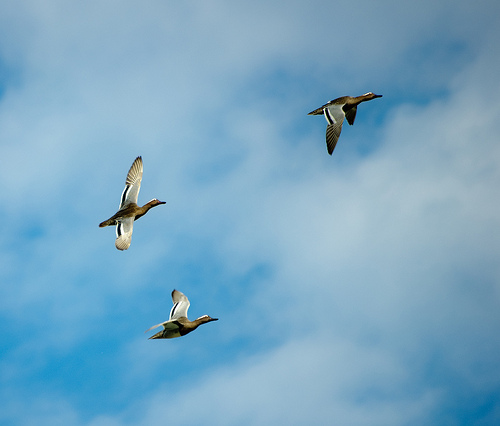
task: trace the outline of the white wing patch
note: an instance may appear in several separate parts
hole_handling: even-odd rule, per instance
[[[329,125],[334,124],[337,122],[337,121],[330,111],[328,107],[325,107],[324,110],[325,119]]]
[[[138,196],[141,184],[143,172],[143,164],[142,159],[139,155],[134,161],[127,175],[126,181],[126,185],[121,197],[120,202],[120,209],[131,203],[137,203]]]
[[[174,305],[170,312],[170,321],[182,317],[186,317],[187,319],[187,314],[190,303],[187,297],[181,292],[175,289],[172,293],[172,298]]]
[[[120,250],[126,250],[130,247],[132,237],[133,227],[134,218],[130,217],[128,218],[121,219],[116,227],[116,235],[117,237],[115,241],[115,247]]]

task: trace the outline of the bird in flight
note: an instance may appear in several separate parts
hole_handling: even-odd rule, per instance
[[[99,224],[99,227],[103,227],[116,225],[116,236],[115,245],[118,250],[127,250],[131,243],[134,221],[146,214],[152,207],[165,203],[155,198],[150,201],[141,207],[137,205],[137,201],[142,179],[143,171],[143,166],[142,157],[138,156],[134,161],[127,175],[125,188],[122,194],[118,212],[107,220]]]
[[[342,125],[345,117],[350,125],[353,125],[356,115],[358,105],[362,102],[368,101],[377,98],[382,97],[382,95],[377,95],[371,92],[365,94],[357,97],[346,96],[340,97],[331,101],[317,109],[309,113],[308,115],[324,115],[328,124],[326,132],[326,140],[328,152],[331,156],[338,141],[342,129]]]
[[[190,303],[187,297],[179,291],[174,289],[172,292],[172,299],[174,304],[170,312],[169,320],[153,326],[144,332],[144,333],[163,325],[163,329],[152,336],[148,339],[165,339],[183,336],[195,330],[199,325],[213,321],[217,321],[219,318],[212,318],[208,315],[204,315],[191,322],[187,317],[187,313]]]

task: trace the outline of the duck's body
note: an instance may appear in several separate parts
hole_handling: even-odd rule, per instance
[[[340,97],[331,101],[319,108],[309,113],[308,115],[324,115],[327,122],[326,139],[328,152],[331,156],[338,141],[342,128],[344,118],[346,118],[349,124],[352,125],[355,119],[358,105],[362,102],[368,101],[375,98],[382,97],[382,95],[377,95],[371,92],[365,94],[357,97],[346,96]]]
[[[100,227],[104,227],[114,225],[118,225],[120,221],[129,218],[133,218],[134,221],[146,214],[148,210],[157,205],[161,204],[165,204],[165,202],[162,202],[156,199],[153,199],[141,207],[135,203],[131,203],[127,205],[121,209],[114,215],[109,219],[99,224]]]
[[[147,213],[151,208],[164,203],[155,198],[141,207],[137,205],[137,201],[143,174],[143,166],[142,159],[139,155],[135,160],[127,174],[126,185],[121,197],[119,209],[117,213],[107,220],[99,224],[99,227],[103,227],[116,225],[116,237],[115,245],[117,249],[122,250],[128,249],[131,243],[133,228],[133,222]]]
[[[190,321],[187,317],[187,313],[190,303],[187,297],[179,291],[173,289],[172,298],[174,305],[171,310],[169,320],[149,328],[146,332],[163,325],[163,330],[150,337],[149,339],[165,339],[183,336],[195,330],[200,325],[209,322],[219,320],[206,315],[200,317],[193,321]]]

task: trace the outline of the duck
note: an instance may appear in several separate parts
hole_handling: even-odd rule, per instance
[[[356,115],[358,105],[363,102],[382,97],[382,95],[377,95],[371,92],[365,94],[357,97],[345,96],[337,98],[331,101],[317,109],[309,113],[308,115],[324,115],[328,124],[326,132],[326,140],[328,152],[331,156],[340,136],[344,119],[345,117],[349,125],[353,125]]]
[[[151,208],[166,203],[155,198],[150,201],[141,207],[137,205],[137,201],[142,179],[143,171],[143,166],[142,157],[138,156],[134,161],[127,175],[125,188],[122,193],[118,212],[108,219],[100,223],[98,227],[104,227],[116,225],[116,234],[115,247],[119,250],[126,250],[130,247],[132,236],[134,221],[146,214]]]
[[[144,332],[146,332],[163,325],[163,329],[152,336],[148,339],[169,339],[183,336],[193,331],[202,324],[218,320],[218,318],[212,318],[208,315],[204,315],[191,322],[187,317],[187,313],[190,303],[187,297],[181,292],[175,289],[172,292],[172,300],[174,304],[170,312],[169,320],[153,326]]]

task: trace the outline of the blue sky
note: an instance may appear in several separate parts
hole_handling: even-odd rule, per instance
[[[0,4],[0,144],[3,205],[0,244],[0,425],[261,425],[265,424],[414,425],[497,425],[500,421],[500,199],[500,93],[499,2],[426,1],[288,2],[165,1],[41,2],[20,1]],[[165,202],[135,224],[131,249],[122,253],[114,248],[114,230],[97,226],[116,211],[128,169],[137,155],[144,157],[144,175],[138,201],[142,204],[155,197]],[[337,96],[363,94],[371,90],[384,96],[359,106],[355,126],[345,126],[332,158],[326,153],[325,119],[306,114]],[[190,297],[190,318],[208,314],[219,319],[180,339],[149,341],[143,330],[168,318],[174,287]]]

